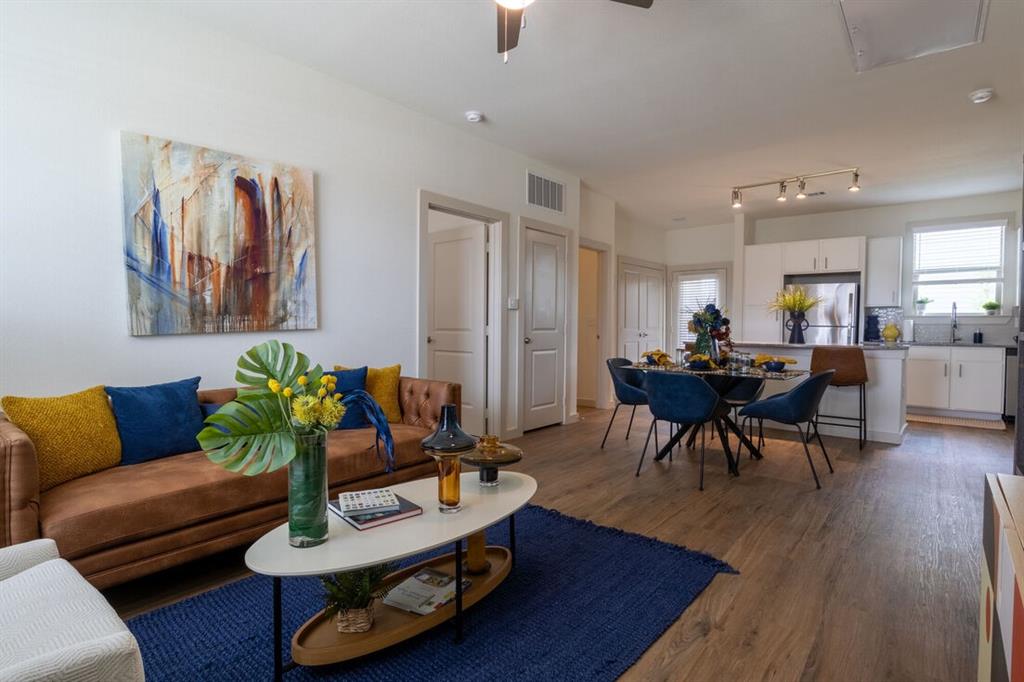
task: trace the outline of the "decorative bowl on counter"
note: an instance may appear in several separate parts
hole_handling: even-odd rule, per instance
[[[774,360],[772,361],[767,361],[762,363],[761,366],[764,371],[777,373],[785,370],[786,363],[781,361]]]
[[[691,360],[688,365],[688,368],[692,370],[699,370],[697,371],[707,370],[711,369],[710,362],[706,360]]]

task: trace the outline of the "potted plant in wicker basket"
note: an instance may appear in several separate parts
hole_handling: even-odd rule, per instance
[[[337,628],[340,633],[356,633],[369,631],[373,624],[374,599],[384,599],[392,586],[383,584],[384,579],[395,570],[395,565],[389,563],[372,566],[354,571],[320,576],[321,582],[325,589],[325,617],[330,618],[337,616]]]

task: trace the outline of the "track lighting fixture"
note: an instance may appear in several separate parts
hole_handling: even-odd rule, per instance
[[[819,192],[809,195],[806,190],[806,179],[815,178],[852,173],[852,184],[847,188],[852,192],[860,192],[858,167],[846,168],[805,174],[764,182],[745,185],[738,185],[733,187],[731,193],[731,204],[733,208],[742,208],[742,190],[778,185],[778,191],[776,199],[779,203],[787,202],[787,186],[792,183],[797,183],[798,191],[795,195],[796,199],[802,200],[812,196],[818,196],[824,193]]]

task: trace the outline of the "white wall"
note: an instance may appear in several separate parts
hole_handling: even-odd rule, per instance
[[[0,393],[53,394],[102,383],[135,385],[201,374],[204,387],[232,385],[235,359],[243,350],[269,337],[280,337],[324,364],[403,364],[405,373],[417,372],[418,191],[422,188],[513,214],[509,272],[518,272],[518,216],[530,216],[576,230],[579,218],[579,179],[266,52],[147,11],[145,4],[35,4],[4,5],[0,33],[2,206],[0,234]],[[120,130],[136,131],[309,168],[316,180],[320,330],[304,332],[134,338],[128,335],[121,218]],[[566,181],[565,215],[526,206],[524,192],[527,167]],[[518,278],[512,275],[509,296],[518,296]]]
[[[620,210],[616,210],[615,241],[616,252],[618,256],[633,258],[662,264],[666,263],[664,250],[665,244],[665,231],[660,229],[645,226],[636,222]]]
[[[927,220],[940,220],[996,213],[1013,213],[1016,217],[1014,227],[1020,227],[1022,194],[1017,191],[867,208],[843,211],[763,219],[757,220],[754,233],[754,243],[767,243],[849,236],[865,236],[869,237],[903,235],[909,222]]]
[[[612,245],[616,242],[616,205],[614,200],[602,194],[583,184],[580,193],[580,237]]]
[[[664,257],[666,263],[670,265],[684,265],[732,262],[733,258],[733,238],[734,226],[732,222],[725,224],[682,228],[665,232]]]

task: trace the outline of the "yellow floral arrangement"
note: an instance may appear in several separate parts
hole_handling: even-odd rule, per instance
[[[290,411],[293,424],[313,431],[319,427],[328,430],[334,429],[346,413],[346,406],[341,403],[342,394],[336,392],[337,377],[330,374],[322,374],[318,380],[319,388],[310,385],[309,373],[297,377],[299,395],[295,395],[295,389],[288,387],[282,388],[279,381],[272,379],[267,382],[268,387],[272,393],[279,394],[285,399],[290,401]]]
[[[701,353],[694,353],[689,356],[688,361],[690,363],[707,363],[709,368],[718,369],[719,365],[713,360],[710,355]]]
[[[665,367],[672,367],[674,364],[670,356],[659,348],[652,351],[648,351],[642,354],[641,358],[649,364]]]
[[[777,292],[774,299],[768,303],[769,310],[786,312],[805,313],[816,305],[821,301],[821,297],[810,296],[804,288],[798,286],[793,288],[784,290]]]

